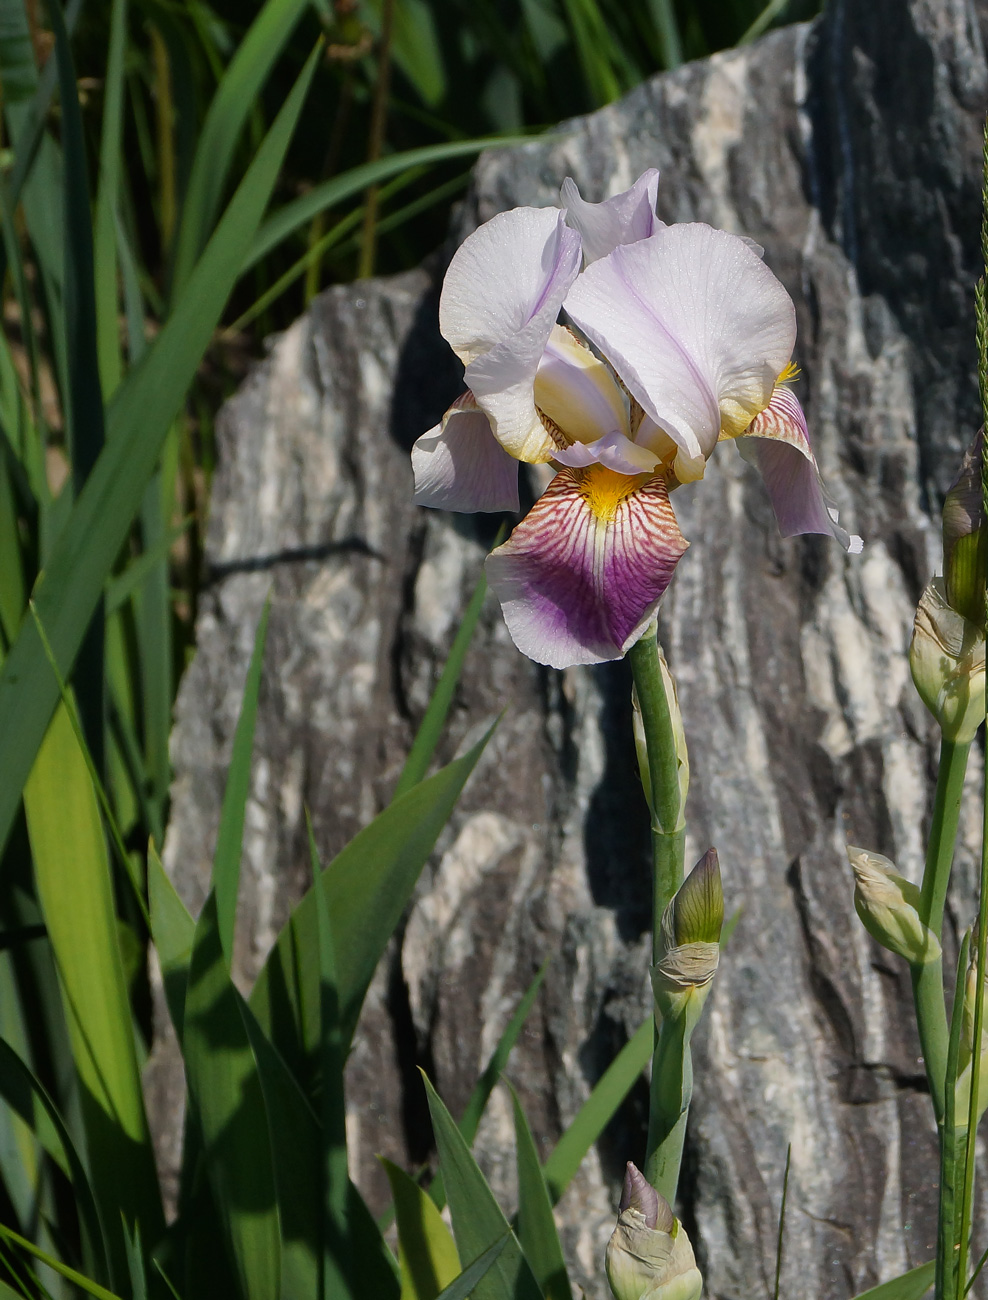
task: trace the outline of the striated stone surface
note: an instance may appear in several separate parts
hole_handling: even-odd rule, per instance
[[[482,157],[455,236],[514,204],[550,204],[567,173],[595,200],[625,188],[647,165],[660,167],[659,216],[704,221],[756,238],[797,303],[801,397],[829,489],[866,552],[850,559],[822,538],[779,539],[759,477],[725,446],[700,484],[675,494],[679,524],[692,543],[661,610],[660,633],[678,682],[691,751],[690,860],[717,845],[731,909],[742,909],[696,1044],[696,1087],[681,1204],[712,1298],[750,1300],[772,1295],[781,1177],[789,1142],[793,1153],[781,1292],[791,1300],[841,1300],[930,1256],[935,1232],[935,1140],[903,969],[870,941],[852,912],[844,837],[889,855],[911,879],[920,875],[936,753],[930,723],[912,690],[905,654],[916,599],[938,561],[938,502],[978,421],[972,345],[982,116],[988,97],[983,35],[988,7],[959,0],[832,0],[825,19],[657,78],[619,103],[523,148]],[[273,604],[247,830],[237,972],[248,984],[307,877],[304,808],[327,858],[385,803],[493,537],[494,523],[414,509],[407,449],[458,392],[459,367],[436,333],[437,267],[328,292],[281,338],[222,415],[198,653],[181,689],[173,751],[176,775],[166,863],[189,902],[201,902],[252,635],[268,590]],[[629,679],[625,664],[554,674],[520,658],[490,603],[467,662],[441,757],[447,758],[506,707],[505,717],[465,795],[371,990],[348,1075],[354,1169],[372,1203],[385,1194],[375,1152],[413,1163],[429,1156],[428,1124],[414,1066],[424,1064],[455,1114],[545,953],[554,955],[543,992],[509,1068],[546,1152],[619,1046],[647,1014],[648,832],[630,744]],[[558,1211],[575,1278],[594,1300],[606,1295],[601,1265],[624,1159],[642,1157],[645,1095],[641,1086],[579,1174]],[[496,1092],[476,1145],[495,1188],[511,1203],[513,1152],[509,1103]],[[979,814],[974,798],[964,824],[947,939],[970,920]],[[164,1038],[150,1072],[165,1147],[170,1098],[181,1096]]]

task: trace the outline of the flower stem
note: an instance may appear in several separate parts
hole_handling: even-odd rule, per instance
[[[672,715],[661,672],[656,634],[648,631],[629,653],[645,736],[649,770],[653,872],[653,921],[652,964],[660,960],[660,929],[663,913],[684,879],[685,832],[682,816],[679,764]],[[674,1200],[681,1162],[692,1076],[688,1035],[676,1034],[672,1026],[663,1026],[663,1032],[657,1034],[653,1053],[645,1175],[669,1202]],[[668,1113],[675,1094],[675,1116]],[[675,1076],[675,1086],[667,1086]]]
[[[945,898],[954,853],[964,781],[970,745],[942,739],[935,798],[919,908],[920,919],[941,939]],[[944,1119],[944,1083],[947,1059],[948,1031],[943,991],[942,958],[911,968],[917,1024],[936,1121],[940,1126]]]

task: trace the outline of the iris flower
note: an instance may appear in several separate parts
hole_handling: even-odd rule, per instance
[[[497,215],[469,236],[451,260],[440,300],[440,331],[464,364],[467,389],[436,426],[417,440],[412,453],[417,503],[457,511],[517,511],[519,462],[548,463],[556,473],[527,516],[487,559],[487,574],[515,643],[529,658],[556,667],[620,659],[645,632],[688,544],[680,532],[669,498],[677,485],[703,478],[705,464],[720,440],[746,439],[763,476],[783,535],[830,533],[852,552],[862,544],[842,529],[822,487],[802,410],[789,385],[796,330],[793,303],[752,242],[700,223],[665,225],[654,216],[658,173],[650,169],[625,193],[597,204],[584,201],[570,179],[562,187],[563,209],[522,207]]]

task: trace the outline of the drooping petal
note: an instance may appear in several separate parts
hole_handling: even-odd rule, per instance
[[[446,413],[440,424],[418,438],[412,449],[411,455],[415,484],[414,501],[420,505],[462,512],[515,512],[519,509],[518,464],[495,439],[486,414],[478,408],[469,391],[460,397]]]
[[[688,545],[677,526],[663,478],[627,477],[596,465],[584,470],[561,470],[509,540],[487,557],[487,577],[500,602],[509,632],[518,648],[535,661],[559,668],[620,658],[643,633],[672,577],[675,566]]]
[[[670,435],[690,461],[710,455],[723,428],[728,434],[739,435],[769,402],[777,378],[790,357],[795,338],[795,316],[791,300],[780,282],[740,238],[699,223],[666,226],[647,240],[621,246],[588,268],[569,292],[564,309],[607,358],[650,418]]]
[[[838,522],[838,512],[825,493],[814,454],[810,445],[805,418],[798,400],[788,387],[778,386],[769,405],[752,422],[743,437],[750,440],[783,536],[787,537],[810,533],[831,534],[851,553],[860,553],[863,545],[861,538],[850,534]]]
[[[536,411],[532,390],[536,371],[563,300],[580,269],[580,236],[565,226],[562,213],[556,209],[519,208],[496,216],[472,233],[453,257],[444,281],[440,304],[440,330],[467,367],[465,378],[479,405],[488,413],[497,439],[516,458],[528,461],[546,460],[553,444]]]
[[[614,379],[610,369],[566,328],[555,325],[539,364],[534,387],[536,406],[568,437],[579,442],[592,442],[613,431],[629,432],[628,400]]]
[[[599,203],[591,203],[581,197],[575,182],[569,176],[563,182],[560,193],[561,203],[566,210],[568,224],[580,233],[586,266],[604,256],[619,245],[647,238],[664,225],[655,216],[659,171],[653,168],[645,171],[630,189]]]
[[[615,430],[590,443],[576,442],[572,446],[554,451],[553,460],[572,468],[588,467],[592,464],[600,464],[620,474],[633,476],[654,471],[660,458],[645,447],[638,445],[621,432]]]

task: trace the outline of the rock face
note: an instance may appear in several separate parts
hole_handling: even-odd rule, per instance
[[[692,543],[661,610],[660,635],[678,682],[691,753],[690,860],[717,845],[731,909],[742,909],[696,1044],[696,1086],[680,1205],[713,1298],[751,1300],[772,1295],[782,1168],[793,1144],[782,1292],[790,1300],[842,1300],[931,1256],[935,1230],[935,1138],[903,969],[868,939],[852,912],[844,838],[885,853],[918,879],[936,762],[931,723],[912,691],[905,654],[916,599],[937,564],[939,500],[979,422],[974,367],[972,290],[977,268],[981,122],[988,96],[983,36],[988,6],[957,0],[831,0],[825,18],[654,79],[620,103],[521,148],[482,157],[455,238],[505,207],[552,203],[567,173],[595,200],[627,187],[646,166],[660,167],[659,215],[667,221],[701,220],[757,239],[797,304],[801,398],[828,486],[865,554],[849,558],[823,538],[780,540],[758,476],[725,446],[700,485],[676,493],[678,521]],[[269,589],[273,603],[247,827],[238,973],[248,983],[307,878],[304,808],[326,859],[385,803],[493,537],[493,523],[413,508],[407,449],[458,392],[459,368],[436,331],[439,267],[329,291],[280,339],[222,415],[198,653],[182,685],[174,741],[175,789],[166,863],[190,903],[203,898],[230,745],[256,622]],[[465,667],[442,756],[448,756],[507,708],[371,990],[348,1075],[355,1171],[372,1203],[384,1194],[375,1152],[414,1164],[430,1151],[416,1064],[424,1064],[455,1114],[545,953],[553,965],[509,1070],[546,1153],[616,1050],[647,1014],[648,834],[630,743],[629,675],[624,664],[554,674],[515,652],[491,602]],[[607,1294],[600,1266],[624,1159],[642,1157],[644,1091],[638,1089],[559,1206],[574,1277],[594,1300]],[[514,1151],[507,1101],[496,1092],[476,1145],[494,1186],[510,1202]],[[978,822],[975,759],[947,929],[970,922]],[[162,1047],[151,1073],[164,1132],[175,1079]]]

